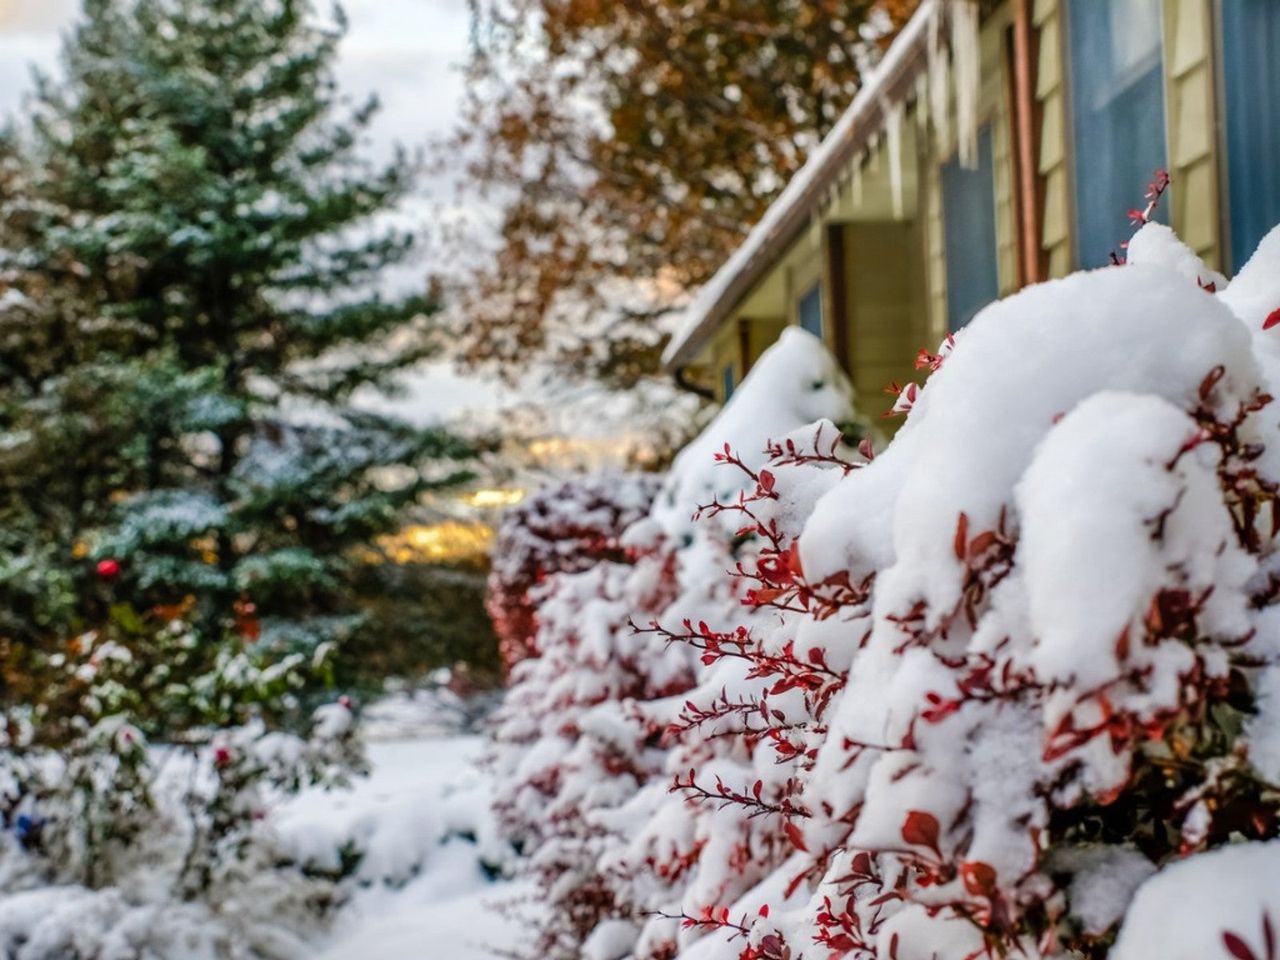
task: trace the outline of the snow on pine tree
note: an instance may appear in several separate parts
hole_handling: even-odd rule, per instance
[[[746,563],[755,550],[735,535],[736,524],[695,524],[690,517],[700,504],[733,497],[742,480],[713,464],[706,438],[724,437],[741,446],[757,467],[766,459],[765,440],[820,418],[847,420],[852,416],[850,387],[832,359],[810,334],[792,330],[763,357],[742,384],[733,402],[677,460],[650,513],[622,535],[628,561],[608,560],[584,571],[551,575],[531,594],[537,608],[536,656],[516,664],[498,723],[493,761],[499,782],[496,810],[506,837],[526,854],[525,870],[537,878],[547,899],[531,915],[531,955],[570,958],[599,956],[644,921],[641,905],[601,866],[618,836],[608,817],[639,823],[630,798],[666,794],[664,735],[668,714],[696,682],[700,659],[692,646],[666,643],[628,624],[667,615],[672,609],[726,626],[740,617],[740,583],[724,574],[736,557]]]
[[[100,957],[114,938],[152,956],[174,956],[177,942],[201,944],[206,956],[286,955],[335,897],[334,876],[309,876],[275,845],[264,801],[309,783],[338,781],[361,762],[350,703],[327,703],[334,647],[361,625],[352,566],[421,493],[457,475],[447,461],[467,452],[453,438],[350,407],[353,390],[386,381],[421,356],[428,300],[378,293],[382,269],[404,260],[412,241],[379,219],[407,190],[410,166],[403,158],[374,170],[357,152],[375,104],[345,108],[331,70],[345,23],[288,0],[86,0],[83,16],[66,40],[63,78],[40,81],[26,126],[0,146],[0,631],[4,639],[0,739],[0,944],[25,960]]]
[[[739,526],[736,564],[683,566],[668,610],[636,609],[638,632],[596,642],[637,644],[636,665],[670,648],[697,652],[688,692],[597,706],[562,742],[580,751],[583,731],[666,730],[647,740],[642,782],[566,763],[547,735],[524,746],[523,763],[548,771],[553,796],[576,797],[572,817],[548,822],[591,842],[593,860],[552,878],[560,902],[589,881],[608,895],[594,927],[578,931],[588,959],[783,960],[830,957],[941,960],[984,957],[1257,958],[1274,957],[1280,902],[1273,879],[1280,866],[1279,570],[1276,551],[1280,440],[1272,399],[1280,367],[1280,230],[1273,232],[1232,282],[1212,273],[1164,226],[1145,223],[1128,246],[1127,264],[1036,285],[988,308],[920,365],[934,372],[903,400],[907,423],[880,455],[860,459],[831,444],[827,425],[775,433],[766,463],[751,444],[717,442],[714,426],[697,445],[717,457],[726,494],[702,511],[702,526],[716,534]],[[704,602],[717,591],[746,605],[738,611]],[[565,635],[597,622],[587,602]]]
[[[172,0],[89,0],[64,49],[64,78],[41,80],[0,201],[4,211],[5,329],[34,324],[24,343],[7,341],[1,383],[7,429],[3,481],[16,500],[33,505],[14,521],[41,536],[12,546],[1,595],[9,608],[58,609],[59,615],[14,623],[13,639],[32,643],[101,615],[100,588],[109,579],[107,598],[144,605],[195,596],[197,620],[208,630],[240,629],[265,656],[302,655],[320,662],[358,623],[351,573],[354,552],[401,522],[400,508],[453,474],[439,464],[465,451],[452,438],[349,406],[356,388],[383,385],[426,352],[421,320],[434,309],[427,296],[392,297],[379,290],[383,270],[408,256],[413,238],[380,220],[410,186],[411,163],[402,156],[378,170],[360,158],[357,147],[377,104],[345,107],[331,71],[345,21],[321,19],[310,3]],[[43,578],[80,599],[69,613],[30,585],[45,563],[60,567]],[[16,355],[20,346],[39,347],[32,357]]]

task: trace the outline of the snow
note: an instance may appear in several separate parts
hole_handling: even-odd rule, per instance
[[[1157,396],[1103,391],[1085,400],[1063,419],[1042,442],[1017,491],[1018,513],[1025,518],[1020,545],[1031,632],[1038,639],[1032,660],[1042,680],[1072,682],[1080,690],[1095,690],[1116,680],[1123,670],[1146,667],[1156,672],[1150,685],[1159,691],[1161,671],[1187,668],[1186,658],[1173,651],[1140,645],[1123,658],[1116,656],[1117,638],[1128,631],[1137,636],[1153,595],[1170,581],[1198,596],[1209,589],[1207,620],[1227,640],[1241,639],[1250,632],[1245,587],[1255,566],[1235,542],[1231,519],[1218,486],[1214,448],[1201,446],[1180,457],[1180,451],[1198,440],[1200,428],[1186,413]],[[1153,525],[1163,516],[1160,539],[1153,538]]]
[[[1265,949],[1264,921],[1269,921],[1273,931],[1280,920],[1280,841],[1230,846],[1194,856],[1165,868],[1138,888],[1109,960],[1199,960],[1230,955],[1224,947],[1224,935],[1233,934],[1252,948],[1254,957],[1263,958],[1273,955]]]
[[[664,489],[660,492],[652,516],[671,536],[688,530],[693,510],[717,497],[724,501],[734,499],[741,485],[741,475],[716,463],[713,456],[727,445],[750,467],[759,467],[766,461],[765,442],[780,439],[818,420],[847,421],[853,414],[854,390],[835,360],[816,337],[800,328],[790,326],[759,359],[739,386],[732,400],[676,458]]]
[[[862,574],[895,558],[881,577],[882,596],[896,607],[924,599],[935,610],[949,609],[958,597],[958,565],[949,536],[962,512],[975,532],[995,527],[1018,479],[1028,468],[1038,443],[1055,419],[1092,394],[1107,389],[1148,392],[1187,407],[1209,370],[1220,365],[1230,372],[1222,386],[1223,402],[1244,396],[1259,380],[1246,333],[1231,312],[1189,281],[1161,267],[1136,264],[1120,270],[1110,268],[1038,284],[986,308],[956,337],[957,349],[928,383],[895,441],[870,469],[852,473],[816,507],[800,546],[805,570],[818,579],[843,568]],[[1000,429],[974,429],[976,424],[998,424]]]
[[[487,820],[487,778],[474,767],[484,747],[479,735],[429,736],[374,743],[369,747],[371,774],[345,793],[311,792],[292,802],[281,816],[280,830],[297,851],[309,853],[316,866],[331,860],[344,844],[352,840],[368,851],[357,872],[358,888],[339,914],[333,930],[313,955],[319,960],[356,960],[367,956],[385,960],[421,960],[425,947],[442,960],[489,960],[495,951],[515,948],[521,931],[497,911],[526,892],[518,885],[492,881],[483,867],[484,856],[501,857]]]
[[[954,61],[956,96],[956,115],[958,135],[958,155],[962,165],[972,168],[977,164],[977,123],[980,74],[979,23],[979,7],[978,3],[961,1],[950,3],[951,50]]]
[[[1156,872],[1156,868],[1147,857],[1134,848],[1097,845],[1068,851],[1055,859],[1053,867],[1072,874],[1069,895],[1073,915],[1080,923],[1085,932],[1092,935],[1102,935],[1123,917],[1138,887]]]
[[[1280,770],[1280,563],[1273,512],[1280,473],[1280,429],[1268,395],[1280,366],[1280,330],[1262,329],[1280,302],[1280,232],[1228,284],[1163,226],[1145,224],[1129,246],[1129,263],[1036,285],[985,309],[940,352],[926,383],[901,399],[907,423],[869,463],[823,459],[821,437],[847,393],[808,396],[805,381],[828,360],[801,331],[789,331],[701,436],[680,455],[651,513],[623,537],[635,556],[547,582],[539,612],[541,659],[523,663],[499,717],[500,827],[521,840],[548,907],[546,957],[603,960],[660,955],[705,960],[826,953],[959,960],[997,953],[1047,960],[1099,950],[1121,928],[1112,958],[1235,956],[1267,939],[1260,918],[1276,908],[1276,851],[1269,819]],[[1229,905],[1199,891],[1226,876],[1248,892]],[[688,511],[715,498],[732,506],[690,524]],[[790,682],[778,662],[818,667],[803,684]],[[1174,913],[1185,937],[1154,929]],[[770,456],[761,436],[795,445]]]

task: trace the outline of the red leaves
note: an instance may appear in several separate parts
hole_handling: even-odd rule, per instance
[[[941,858],[941,853],[938,843],[940,830],[938,820],[929,812],[914,810],[908,812],[901,829],[901,833],[905,842],[911,845],[925,847]]]
[[[803,852],[808,852],[803,833],[799,826],[793,822],[787,821],[783,826],[784,833],[791,842],[795,848]]]
[[[1228,931],[1222,934],[1223,943],[1227,951],[1238,960],[1258,960],[1250,947],[1237,935]]]
[[[1133,225],[1142,225],[1149,222],[1163,194],[1168,187],[1171,179],[1167,171],[1163,169],[1157,169],[1152,181],[1148,185],[1144,197],[1148,202],[1143,210],[1131,209],[1126,213]]]
[[[1223,931],[1222,936],[1223,945],[1235,960],[1277,960],[1277,942],[1273,926],[1269,914],[1264,912],[1262,918],[1262,926],[1264,951],[1260,956],[1237,934],[1230,931]]]
[[[960,874],[966,890],[972,895],[993,899],[997,891],[997,872],[990,864],[980,861],[969,861],[961,864]]]
[[[883,415],[887,417],[907,414],[913,407],[918,397],[919,385],[914,382],[910,382],[897,394],[897,398],[891,409]]]
[[[956,558],[961,561],[965,560],[967,551],[968,541],[968,515],[962,511],[959,515],[953,543],[953,547]]]
[[[945,699],[935,692],[929,691],[925,696],[926,701],[931,705],[920,713],[921,718],[929,723],[937,723],[959,710],[963,702],[958,699]]]
[[[1208,401],[1213,390],[1225,375],[1225,367],[1219,363],[1208,373],[1200,383],[1198,392],[1200,401],[1204,403]],[[1280,314],[1280,310],[1271,316],[1274,317]],[[1268,318],[1269,324],[1273,318]]]
[[[1264,321],[1262,328],[1264,331],[1272,328],[1279,324],[1280,324],[1280,307],[1268,314]]]
[[[1116,659],[1122,663],[1128,659],[1130,654],[1130,629],[1127,624],[1117,639],[1114,652]]]

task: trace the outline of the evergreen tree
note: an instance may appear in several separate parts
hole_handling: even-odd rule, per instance
[[[440,466],[467,453],[455,439],[351,407],[352,392],[368,385],[387,386],[393,374],[424,356],[429,297],[392,298],[378,291],[380,272],[408,256],[414,238],[379,221],[411,185],[412,163],[402,154],[379,170],[360,160],[358,146],[377,104],[347,105],[337,93],[332,66],[346,24],[339,11],[327,22],[303,0],[86,0],[83,20],[66,42],[64,80],[39,79],[29,131],[0,155],[0,385],[0,485],[5,533],[0,541],[0,635],[34,650],[105,619],[107,605],[127,601],[139,610],[193,596],[197,622],[207,636],[233,630],[266,660],[292,654],[318,665],[360,621],[353,584],[360,557],[426,489],[458,479],[455,468]]]

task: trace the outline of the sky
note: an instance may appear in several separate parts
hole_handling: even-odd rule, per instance
[[[357,101],[375,92],[383,105],[370,128],[366,154],[374,158],[389,157],[397,143],[412,149],[449,134],[456,122],[463,83],[459,66],[466,54],[469,23],[467,0],[343,0],[350,28],[341,48],[337,68],[340,89]],[[0,0],[0,118],[20,112],[25,94],[30,90],[32,65],[56,74],[61,36],[74,23],[80,0]],[[498,401],[499,392],[489,383],[453,374],[444,363],[428,364],[409,384],[406,414],[421,422],[431,421],[469,407],[487,407]],[[456,197],[457,169],[424,177],[403,213],[413,224],[428,231],[446,220],[483,217],[485,211]],[[400,272],[393,285],[421,284],[427,265],[419,261]]]

